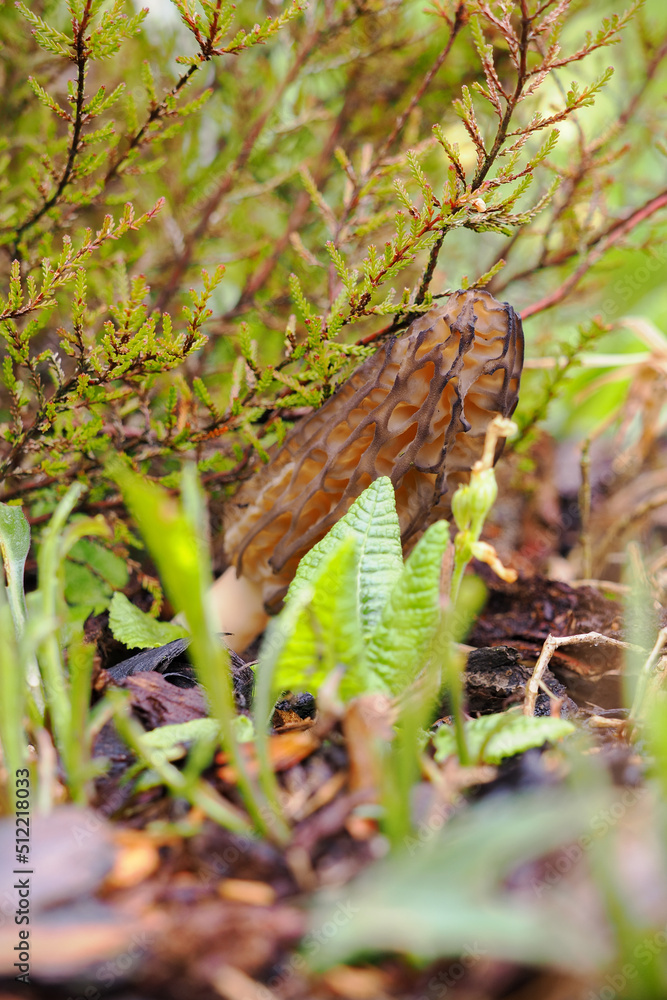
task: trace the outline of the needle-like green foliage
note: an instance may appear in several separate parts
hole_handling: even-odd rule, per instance
[[[400,330],[449,288],[509,284],[501,267],[512,254],[520,268],[543,234],[537,269],[548,274],[576,260],[576,281],[614,243],[664,206],[655,192],[629,219],[622,212],[612,227],[580,226],[592,193],[609,187],[603,172],[627,154],[612,130],[588,142],[584,130],[587,112],[609,84],[612,69],[586,67],[631,30],[637,3],[591,27],[571,2],[539,4],[447,2],[424,12],[422,3],[313,6],[294,0],[254,23],[255,9],[221,0],[175,0],[173,38],[143,11],[119,1],[61,0],[37,11],[31,4],[4,5],[0,14],[8,88],[0,163],[0,496],[52,510],[71,481],[91,486],[88,502],[108,514],[113,488],[104,473],[104,457],[113,448],[173,487],[181,454],[193,451],[209,488],[222,495],[253,461],[267,461],[271,445],[282,440],[295,408],[319,406],[380,336]],[[646,47],[645,78],[636,85],[635,108],[661,64],[642,23],[635,42]],[[464,82],[451,70],[464,63],[470,69]],[[560,40],[565,23],[573,28],[568,46]],[[400,94],[397,108],[385,100],[388,91]],[[474,274],[458,263],[472,260]]]

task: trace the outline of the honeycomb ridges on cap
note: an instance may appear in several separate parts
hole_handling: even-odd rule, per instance
[[[261,585],[267,610],[278,606],[302,556],[344,515],[353,501],[374,479],[387,474],[394,485],[403,543],[434,520],[449,516],[451,496],[458,485],[467,481],[472,464],[481,457],[487,425],[498,414],[509,417],[516,407],[523,359],[523,333],[520,319],[508,303],[501,303],[481,289],[455,292],[446,302],[416,319],[402,336],[391,338],[360,366],[321,408],[299,422],[288,434],[281,448],[272,453],[270,462],[244,483],[226,507],[225,551],[240,573]]]

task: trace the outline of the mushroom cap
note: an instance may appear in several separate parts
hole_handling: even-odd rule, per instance
[[[260,586],[266,610],[277,609],[303,555],[320,540],[368,485],[380,476],[389,476],[395,488],[402,543],[436,519],[449,517],[451,497],[459,483],[467,482],[472,465],[481,457],[487,426],[496,415],[510,416],[516,407],[523,359],[523,332],[520,319],[509,304],[500,302],[481,289],[455,292],[445,302],[416,319],[402,336],[391,338],[361,365],[322,407],[296,424],[269,462],[243,484],[226,507],[225,551],[237,572]]]

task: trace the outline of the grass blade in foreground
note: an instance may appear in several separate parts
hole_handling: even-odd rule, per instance
[[[25,562],[30,548],[30,527],[21,507],[15,507],[0,502],[0,554],[7,582],[6,593],[17,640],[21,639],[25,630],[27,615],[23,583]],[[35,656],[27,658],[25,665],[26,677],[34,703],[41,715],[44,708],[44,700],[40,675]]]
[[[427,839],[406,838],[404,851],[376,864],[354,883],[335,893],[323,893],[309,923],[316,940],[322,940],[317,933],[338,911],[352,915],[346,923],[336,920],[337,934],[324,938],[310,962],[318,970],[374,952],[400,952],[426,961],[461,955],[473,940],[482,955],[525,964],[545,963],[590,970],[608,959],[608,942],[603,925],[574,908],[563,895],[546,896],[513,892],[505,885],[513,870],[564,845],[589,829],[592,820],[610,802],[607,793],[581,795],[551,789],[548,793],[489,800],[452,819],[438,835],[429,830]]]
[[[165,591],[175,609],[183,612],[192,636],[190,651],[197,674],[207,693],[213,714],[220,723],[225,749],[229,752],[244,801],[258,830],[279,837],[285,835],[284,823],[275,809],[270,807],[250,780],[236,740],[234,725],[235,714],[229,657],[216,634],[216,625],[207,600],[212,578],[207,548],[202,537],[206,514],[199,497],[194,467],[186,466],[183,472],[184,506],[180,505],[167,491],[132,471],[118,459],[109,464],[109,473],[114,478],[158,568]]]
[[[84,801],[87,770],[87,747],[82,741],[85,726],[86,702],[90,692],[89,681],[92,668],[92,658],[86,663],[86,653],[82,658],[75,654],[70,665],[71,676],[66,669],[61,648],[61,628],[66,619],[64,571],[66,556],[77,542],[87,536],[109,537],[109,528],[102,517],[84,518],[68,524],[69,518],[85,489],[80,483],[74,483],[65,494],[44,531],[37,559],[39,584],[26,634],[33,632],[37,647],[37,657],[44,687],[54,741],[61,757],[70,793],[75,801]]]
[[[0,743],[2,747],[5,765],[8,774],[15,774],[18,769],[24,767],[27,759],[27,744],[23,727],[25,700],[25,680],[13,623],[4,585],[0,579]],[[6,805],[13,809],[16,785],[13,781],[7,783],[8,794],[12,798]]]

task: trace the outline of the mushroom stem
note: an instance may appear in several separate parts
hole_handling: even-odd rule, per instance
[[[238,653],[242,653],[254,638],[264,630],[268,620],[264,606],[261,585],[243,576],[237,576],[236,567],[230,566],[214,584],[209,593],[213,604],[213,610],[222,631],[230,634],[225,637],[228,647]]]

